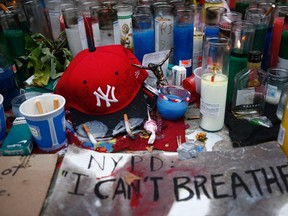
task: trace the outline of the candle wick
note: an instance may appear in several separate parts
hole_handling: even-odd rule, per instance
[[[215,67],[213,67],[212,72],[211,82],[214,82],[216,74],[216,70]]]
[[[218,69],[216,65],[215,64],[212,68],[212,71],[211,82],[214,82],[216,74],[217,74],[217,71]]]

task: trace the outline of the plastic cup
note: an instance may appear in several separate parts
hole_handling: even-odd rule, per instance
[[[21,114],[25,117],[31,132],[35,141],[37,145],[41,150],[49,152],[60,148],[67,144],[66,131],[66,127],[64,110],[65,102],[66,104],[65,98],[60,95],[54,94],[42,94],[42,95],[31,98],[27,100],[21,104],[19,109]],[[41,104],[43,110],[42,114],[36,104]],[[58,106],[54,108],[54,100],[58,100]]]
[[[13,98],[11,102],[12,106],[12,110],[14,117],[22,117],[22,116],[19,110],[20,105],[25,101],[33,97],[41,95],[41,93],[39,92],[25,92],[27,93],[23,93]]]

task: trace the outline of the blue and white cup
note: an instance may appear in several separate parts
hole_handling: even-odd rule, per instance
[[[36,143],[39,148],[44,151],[52,151],[60,148],[67,144],[66,129],[65,116],[64,107],[66,102],[65,98],[60,95],[54,94],[42,94],[42,95],[31,98],[27,100],[21,104],[19,109],[21,114],[25,117],[31,132]],[[39,107],[37,107],[37,104],[41,104],[42,109],[43,113],[39,112]],[[55,99],[58,103],[57,108],[54,107],[54,103]]]
[[[3,103],[4,99],[4,98],[0,93],[0,146],[3,143],[6,137],[6,121],[4,109]]]

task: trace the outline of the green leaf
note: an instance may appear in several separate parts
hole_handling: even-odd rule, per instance
[[[26,35],[25,40],[26,44],[25,45],[27,52],[25,55],[18,57],[15,61],[17,66],[23,71],[28,71],[33,70],[34,76],[33,84],[37,86],[42,86],[47,85],[50,78],[55,79],[61,76],[66,69],[70,63],[72,59],[72,55],[69,49],[65,32],[64,30],[59,37],[59,40],[55,41],[49,40],[43,34],[38,33],[31,35]]]

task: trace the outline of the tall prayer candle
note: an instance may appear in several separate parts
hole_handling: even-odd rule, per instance
[[[255,31],[254,41],[253,48],[255,50],[261,51],[263,54],[265,46],[266,36],[268,30],[268,26],[265,24],[259,24],[261,25],[257,25]]]
[[[235,10],[236,12],[240,12],[242,14],[242,18],[243,20],[245,16],[245,12],[248,7],[249,7],[250,3],[248,0],[243,1],[237,0],[235,4]]]
[[[272,37],[271,52],[270,67],[276,67],[277,65],[279,50],[280,46],[281,36],[283,28],[284,21],[284,17],[279,17],[275,18],[273,30]]]
[[[228,81],[228,77],[223,74],[216,74],[213,81],[211,81],[212,77],[212,73],[207,73],[202,75],[201,82],[201,105],[200,109],[202,117],[201,116],[200,127],[207,131],[220,131],[223,127],[225,113],[226,99]]]
[[[194,29],[193,20],[194,18],[193,11],[188,9],[179,9],[181,10],[177,10],[177,15],[176,17],[173,31],[174,35],[173,41],[174,47],[174,57],[173,55],[174,63],[175,65],[184,66],[186,69],[186,77],[188,77],[192,75],[192,66],[193,44],[193,35]]]
[[[150,8],[145,6],[136,6],[134,10],[132,17],[133,34],[134,50],[134,54],[142,64],[143,56],[146,54],[155,52],[155,43],[154,30],[154,26],[153,15]]]
[[[254,24],[255,26],[255,32],[253,44],[253,50],[257,50],[262,52],[263,54],[264,52],[266,39],[267,31],[268,31],[269,17],[265,15],[265,9],[261,8],[251,7],[247,9],[245,15],[245,20]]]
[[[144,55],[148,53],[152,53],[155,51],[154,40],[154,31],[153,27],[151,28],[142,29],[138,29],[138,28],[133,26],[133,32],[134,50],[134,54],[141,63]],[[149,26],[153,26],[153,24]]]
[[[205,26],[204,34],[205,38],[210,37],[218,37],[219,35],[219,27],[217,25],[211,26],[213,25],[209,26],[207,26],[209,25]]]
[[[132,5],[122,5],[118,4],[120,5],[115,5],[113,8],[117,10],[117,15],[118,19],[114,24],[113,22],[115,44],[119,41],[122,46],[128,49],[133,52],[134,50],[133,36],[133,32],[132,19],[133,9]]]
[[[154,17],[155,23],[155,28],[154,26],[155,34],[155,51],[162,51],[171,49],[173,46],[173,35],[174,15],[174,8],[172,5],[166,4],[160,4],[154,7],[154,13],[155,19]]]
[[[232,99],[234,87],[234,81],[235,75],[247,66],[247,52],[242,50],[243,49],[234,48],[236,49],[232,49],[230,57],[230,63],[231,67],[229,69],[228,92],[227,90],[227,102],[230,103],[232,102]]]
[[[245,21],[236,21],[232,23],[231,32],[231,40],[232,48],[230,57],[230,61],[228,84],[227,99],[227,103],[231,103],[232,101],[233,92],[234,88],[234,79],[236,74],[238,73],[247,66],[247,57],[248,51],[252,49],[253,41],[255,30],[255,28],[253,24],[249,22]]]
[[[195,31],[194,29],[193,46],[193,70],[200,66],[199,63],[200,65],[202,55],[203,39],[203,33],[200,31]]]
[[[224,121],[228,81],[229,65],[229,59],[226,58],[230,56],[230,40],[226,37],[222,37],[216,38],[209,38],[205,41],[203,57],[203,65],[202,63],[203,72],[201,78],[201,89],[200,112],[200,126],[203,130],[210,131],[218,131],[222,129],[224,125]]]
[[[288,52],[287,48],[288,40],[288,14],[285,14],[283,28],[281,36],[280,48],[279,51],[277,67],[288,69]]]

